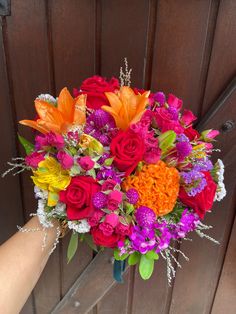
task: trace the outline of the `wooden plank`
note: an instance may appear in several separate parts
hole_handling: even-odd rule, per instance
[[[167,281],[166,268],[166,263],[162,258],[155,263],[155,267],[154,272],[150,279],[146,281],[142,280],[137,269],[135,276],[134,287],[133,306],[132,304],[133,313],[137,314],[150,313],[167,313],[169,300],[171,293],[171,289],[168,285]]]
[[[15,128],[15,123],[10,101],[9,87],[8,83],[6,59],[3,37],[3,21],[0,16],[0,93],[1,97],[0,116],[1,133],[0,142],[0,152],[1,156],[0,173],[2,174],[6,169],[6,162],[12,158],[17,156],[17,152],[15,144],[16,139]],[[19,177],[14,177],[10,174],[4,178],[0,178],[0,193],[1,201],[0,210],[2,218],[0,221],[0,244],[1,244],[16,232],[16,225],[23,225],[24,221]],[[22,310],[22,314],[30,314],[34,313],[33,298],[31,295]]]
[[[95,41],[95,1],[91,0],[81,0],[83,1],[73,0],[66,2],[63,0],[51,0],[49,4],[51,19],[51,29],[53,49],[53,53],[55,73],[55,79],[56,91],[57,93],[65,86],[71,89],[80,85],[81,81],[94,74],[95,68],[95,53],[94,49]]]
[[[72,286],[68,292],[52,312],[52,314],[64,314],[71,313],[69,314],[78,313],[85,314],[93,308],[111,288],[115,284],[115,280],[113,279],[112,272],[113,266],[111,262],[111,258],[113,254],[112,250],[107,250],[104,251],[97,254],[96,256]]]
[[[190,259],[190,263],[181,270],[177,272],[172,298],[170,313],[189,313],[194,314],[205,313],[209,313],[210,311],[223,260],[230,233],[230,228],[234,214],[234,201],[233,194],[235,190],[236,178],[235,156],[236,150],[236,129],[232,129],[231,132],[221,133],[219,137],[217,146],[221,148],[222,152],[215,154],[215,157],[222,158],[225,164],[225,180],[227,192],[227,197],[220,203],[215,203],[212,214],[207,214],[205,223],[214,226],[214,229],[209,233],[221,243],[219,246],[214,244],[207,240],[202,240],[196,235],[193,236],[193,242],[190,243],[186,242],[181,245],[181,249]],[[234,119],[236,115],[236,91],[227,98],[223,105],[219,105],[219,110],[213,110],[214,115],[205,120],[205,124],[201,124],[201,128],[213,128],[220,129],[224,122],[233,118]],[[188,291],[188,296],[186,299],[186,291]]]
[[[111,314],[109,313],[118,314],[126,314],[130,313],[130,302],[132,297],[133,283],[133,268],[130,268],[124,276],[124,282],[122,283],[116,283],[107,293],[97,305],[97,314]]]
[[[124,0],[117,1],[113,0],[108,1],[104,0],[101,3],[102,13],[101,22],[101,75],[108,77],[115,76],[119,77],[119,71],[120,67],[123,63],[124,57],[128,57],[129,66],[133,68],[132,77],[132,86],[136,86],[142,89],[143,83],[143,71],[145,63],[146,47],[148,20],[149,1],[143,0],[132,0],[128,2]]]
[[[209,61],[212,39],[214,32],[214,28],[215,18],[217,13],[218,1],[197,1],[193,0],[187,1],[182,0],[180,1],[170,0],[168,1],[159,1],[157,11],[156,33],[153,57],[152,76],[151,88],[154,90],[161,90],[165,93],[173,93],[184,100],[184,105],[195,112],[195,114],[199,113],[199,110],[207,72],[207,65]]]
[[[220,2],[219,12],[217,20],[210,64],[206,87],[205,97],[204,97],[202,113],[205,114],[212,104],[217,99],[223,88],[225,88],[231,80],[235,74],[236,68],[236,47],[235,43],[236,33],[236,20],[235,16],[236,8],[236,2],[233,0],[226,0]]]
[[[7,40],[9,60],[9,67],[11,74],[11,86],[17,121],[24,118],[35,118],[35,112],[33,102],[36,96],[42,93],[50,93],[51,89],[50,59],[49,55],[47,25],[45,6],[44,1],[31,0],[21,1],[13,0],[11,6],[11,15],[7,19]],[[34,290],[36,311],[41,314],[49,313],[51,309],[60,299],[60,280],[59,251],[57,250],[50,258],[48,263]],[[33,193],[33,185],[27,173],[22,178],[24,197],[24,207],[27,218],[30,212],[35,212],[36,208]],[[33,134],[31,130],[25,127],[20,127],[20,133],[29,138],[33,138]]]
[[[211,313],[214,314],[222,314],[220,313],[234,314],[236,311],[236,301],[235,297],[236,293],[236,275],[235,271],[236,259],[236,220],[235,218],[230,238],[229,244],[227,250],[221,275],[220,279],[216,293],[213,306]]]
[[[62,87],[67,86],[70,90],[74,87],[78,87],[85,78],[94,74],[95,64],[95,55],[94,51],[95,39],[95,1],[91,0],[87,1],[81,1],[73,0],[66,3],[62,0],[53,0],[48,3],[49,29],[51,36],[52,42],[50,43],[53,57],[54,79],[53,85],[54,85],[57,96]],[[71,262],[67,264],[66,255],[70,234],[69,234],[62,240],[61,247],[60,263],[61,271],[61,297],[63,297],[81,273],[92,259],[92,250],[85,244],[81,243],[75,256]]]

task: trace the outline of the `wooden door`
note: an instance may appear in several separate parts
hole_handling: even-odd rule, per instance
[[[17,131],[28,137],[32,136],[28,130],[19,126],[16,121],[34,115],[33,99],[43,91],[56,95],[65,85],[70,89],[79,85],[83,79],[94,74],[107,76],[118,75],[123,58],[127,57],[132,68],[132,85],[149,89],[171,92],[184,100],[184,104],[199,116],[199,128],[220,128],[219,145],[222,149],[222,156],[226,166],[226,185],[228,194],[224,201],[215,206],[212,214],[207,214],[207,222],[215,227],[210,234],[222,243],[218,246],[192,235],[193,241],[181,243],[181,249],[191,258],[189,263],[181,261],[184,269],[178,269],[176,278],[171,288],[167,286],[165,264],[161,261],[156,264],[155,272],[148,282],[141,281],[134,266],[126,271],[124,284],[116,285],[112,277],[112,256],[109,250],[94,257],[90,249],[81,243],[77,255],[70,264],[66,264],[66,250],[68,238],[64,238],[50,259],[38,283],[23,309],[21,314],[71,313],[108,314],[112,313],[143,314],[209,314],[236,313],[236,277],[235,273],[236,257],[235,191],[236,173],[235,145],[236,131],[236,85],[235,81],[236,59],[236,1],[230,0],[52,0],[0,0],[0,124],[1,128],[0,147],[1,155],[0,172],[4,170],[6,161],[23,153],[18,145],[16,138]],[[36,206],[33,198],[32,185],[27,174],[20,177],[8,177],[0,181],[1,206],[0,237],[1,243],[16,231],[16,225],[22,225]]]

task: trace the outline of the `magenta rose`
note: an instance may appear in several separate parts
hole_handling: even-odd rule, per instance
[[[115,190],[117,191],[114,191],[110,192],[108,196],[107,207],[108,209],[113,211],[117,209],[118,209],[118,207],[122,201],[123,193],[119,191]]]
[[[171,107],[168,108],[163,107],[157,108],[155,114],[155,118],[157,125],[163,133],[164,132],[171,130],[173,130],[176,134],[180,134],[184,132],[184,129],[179,122],[178,117],[178,113],[176,108],[174,106],[173,110]]]
[[[94,213],[95,209],[92,202],[92,196],[100,190],[100,186],[93,178],[85,176],[80,176],[76,177],[73,177],[69,185],[66,190],[60,192],[59,197],[60,195],[60,201],[67,205],[66,209],[67,213],[68,220],[79,220],[85,218],[91,217]]]
[[[111,179],[107,179],[102,185],[102,191],[104,191],[113,190],[117,183],[116,181]]]
[[[78,163],[81,167],[83,169],[87,171],[92,169],[94,167],[95,163],[89,156],[85,156],[83,157],[82,157],[78,159]]]

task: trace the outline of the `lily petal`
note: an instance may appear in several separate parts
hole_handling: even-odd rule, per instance
[[[35,121],[31,120],[23,120],[19,121],[20,124],[31,127],[31,128],[35,129],[44,134],[48,133],[49,131],[43,126],[37,125],[39,124]]]
[[[58,98],[58,110],[62,113],[64,118],[69,122],[73,122],[74,108],[75,101],[66,87],[64,87],[61,91]]]

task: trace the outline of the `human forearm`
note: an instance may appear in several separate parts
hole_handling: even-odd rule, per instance
[[[55,220],[54,227],[47,229],[47,238],[45,247],[42,251],[42,247],[45,231],[26,232],[18,232],[1,246],[0,247],[0,309],[6,314],[20,313],[19,312],[33,289],[39,278],[41,273],[45,266],[54,243],[57,236],[57,230],[58,224]],[[37,217],[33,217],[26,225],[25,228],[29,229],[42,228]]]

